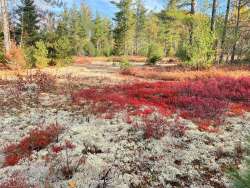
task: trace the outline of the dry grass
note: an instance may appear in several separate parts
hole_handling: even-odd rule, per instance
[[[209,70],[200,71],[180,70],[172,70],[174,71],[168,70],[161,70],[157,68],[144,68],[137,67],[133,68],[130,68],[127,72],[126,70],[126,75],[129,75],[141,78],[151,79],[169,81],[175,81],[190,80],[194,80],[202,78],[223,77],[232,77],[236,78],[243,77],[249,77],[250,75],[250,70],[239,70],[231,68],[232,69],[226,68],[216,68]]]
[[[120,62],[124,59],[128,59],[128,61],[133,62],[144,62],[146,61],[146,57],[138,56],[127,56],[129,57],[121,56],[114,56],[106,57],[102,56],[104,57],[76,57],[74,58],[74,62],[78,64],[88,64],[92,62],[98,61],[103,62]]]
[[[145,63],[147,59],[147,57],[141,56],[116,56],[104,57],[106,56],[98,57],[87,57],[82,56],[80,57],[74,57],[74,62],[78,64],[88,64],[92,62],[120,62],[125,59],[126,59],[130,62]],[[180,60],[176,58],[174,58],[166,57],[162,59],[161,63],[166,64],[166,63],[170,63],[179,64],[180,62]]]

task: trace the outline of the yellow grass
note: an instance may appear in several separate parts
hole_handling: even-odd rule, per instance
[[[249,77],[250,75],[250,71],[248,70],[226,70],[221,68],[211,70],[197,71],[182,71],[178,70],[168,71],[162,71],[151,69],[144,68],[140,68],[136,67],[138,68],[132,68],[127,71],[126,74],[131,75],[137,77],[143,78],[160,80],[171,81],[175,80],[179,81],[184,80],[192,80],[202,78],[220,77],[224,77],[227,76],[236,78],[241,77]]]

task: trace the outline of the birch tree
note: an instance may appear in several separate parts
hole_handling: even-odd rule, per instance
[[[0,1],[1,5],[1,10],[3,26],[4,39],[4,43],[5,53],[8,54],[10,50],[11,46],[10,35],[9,22],[8,9],[7,0],[2,0]]]

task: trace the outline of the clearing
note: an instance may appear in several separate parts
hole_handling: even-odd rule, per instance
[[[250,133],[250,115],[249,111],[250,85],[250,71],[237,69],[228,70],[224,69],[197,72],[181,71],[176,70],[172,65],[161,67],[145,67],[140,63],[134,63],[132,68],[122,74],[117,63],[99,62],[84,64],[75,64],[69,67],[57,68],[49,68],[38,71],[23,72],[19,75],[12,71],[1,71],[2,78],[0,82],[0,143],[2,147],[0,158],[0,188],[18,184],[22,187],[55,187],[86,188],[108,187],[121,188],[174,187],[191,187],[195,188],[206,187],[230,187],[231,185],[227,172],[231,167],[240,167],[246,152],[247,137]]]

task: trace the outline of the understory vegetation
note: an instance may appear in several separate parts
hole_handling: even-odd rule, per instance
[[[90,109],[93,114],[100,115],[105,118],[113,118],[118,113],[125,110],[127,113],[125,120],[128,122],[133,123],[133,116],[141,116],[146,126],[149,120],[155,123],[149,126],[152,126],[150,130],[154,131],[154,128],[160,128],[161,124],[157,121],[150,120],[150,118],[154,113],[158,113],[163,116],[169,116],[174,113],[178,113],[183,118],[192,120],[198,124],[200,130],[211,131],[216,131],[219,125],[223,123],[223,118],[225,114],[231,111],[239,115],[245,111],[249,111],[250,85],[249,77],[236,79],[228,77],[214,77],[216,78],[202,79],[195,81],[171,82],[167,82],[145,83],[129,85],[120,85],[96,89],[88,89],[82,90],[73,94],[73,101],[78,104],[86,104],[90,105]]]
[[[108,57],[114,55],[121,56],[130,56],[134,55],[147,57],[147,63],[153,65],[161,61],[163,57],[178,57],[183,61],[183,65],[195,69],[202,69],[211,67],[214,63],[232,62],[248,62],[249,58],[249,32],[248,28],[249,18],[249,3],[245,0],[240,0],[233,2],[228,0],[226,4],[217,0],[196,2],[196,0],[189,1],[175,0],[166,1],[164,7],[160,12],[148,11],[143,1],[139,0],[122,0],[111,4],[118,9],[112,20],[99,14],[94,15],[86,3],[81,3],[79,6],[75,4],[68,6],[61,3],[43,2],[47,5],[45,10],[37,6],[33,0],[22,0],[11,7],[8,7],[10,23],[0,25],[6,26],[11,25],[11,27],[5,29],[9,34],[4,31],[3,27],[0,28],[0,43],[4,42],[4,38],[9,38],[5,42],[10,42],[4,45],[8,47],[6,55],[8,62],[17,64],[22,67],[43,67],[51,65],[57,65],[62,66],[67,65],[73,61],[73,56],[104,56]],[[218,9],[224,9],[223,13],[219,12]],[[55,7],[61,11],[55,11],[54,7]],[[212,15],[207,14],[211,11]],[[4,23],[5,19],[0,22]]]

